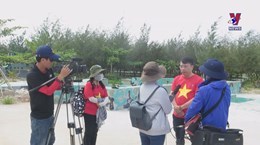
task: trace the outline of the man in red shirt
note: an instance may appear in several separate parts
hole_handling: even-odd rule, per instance
[[[176,137],[176,145],[183,145],[185,144],[184,137],[185,133],[184,126],[184,117],[188,108],[192,101],[198,88],[198,85],[204,80],[199,76],[197,75],[192,72],[194,67],[194,60],[190,57],[183,57],[180,62],[180,68],[181,74],[175,77],[172,83],[171,91],[170,95],[174,96],[174,98],[172,102],[174,107],[173,118],[173,125]]]

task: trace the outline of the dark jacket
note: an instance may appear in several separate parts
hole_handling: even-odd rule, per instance
[[[54,101],[53,94],[50,96],[47,95],[38,91],[38,89],[34,90],[36,91],[29,92],[30,97],[31,115],[33,117],[37,119],[43,119],[48,118],[53,115],[54,109]],[[41,73],[39,69],[38,69],[35,64],[34,68],[28,73],[27,78],[28,90],[38,87],[44,83],[48,81],[54,77],[52,70],[49,70],[45,73]],[[48,83],[47,86],[49,86],[54,82],[52,81]]]

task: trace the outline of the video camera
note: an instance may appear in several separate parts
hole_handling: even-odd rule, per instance
[[[79,64],[80,60],[81,61],[83,60],[80,58],[73,58],[69,61],[59,61],[59,63],[58,63],[53,67],[53,71],[59,73],[62,67],[65,65],[69,64],[69,68],[73,70],[70,74],[71,75],[78,75],[84,73],[88,72],[87,71],[87,66],[85,65]]]
[[[80,66],[79,62],[83,60],[80,58],[72,58],[72,59],[69,63],[69,68],[73,70],[70,75],[76,74],[77,75],[81,73],[86,73],[87,71],[87,66],[86,65],[82,65],[82,63]]]
[[[64,78],[64,82],[63,87],[64,87],[66,91],[67,90],[66,92],[70,92],[69,91],[74,88],[73,87],[72,83],[75,82],[82,82],[82,79],[79,79],[79,78],[82,74],[87,73],[87,66],[85,65],[80,64],[79,62],[83,60],[80,58],[73,58],[69,61],[60,61],[62,62],[57,64],[57,65],[53,67],[53,71],[56,72],[60,72],[61,69],[64,65],[69,64],[69,68],[73,71],[68,76]]]

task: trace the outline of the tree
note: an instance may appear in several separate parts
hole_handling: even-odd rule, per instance
[[[17,51],[13,51],[10,46],[13,46],[11,45],[8,46],[8,42],[14,42],[14,36],[17,36],[14,33],[14,32],[23,28],[25,28],[20,26],[15,26],[11,27],[5,26],[9,23],[14,21],[14,19],[0,19],[0,46],[1,62],[0,62],[1,64],[9,62],[19,62],[21,61],[20,56],[13,57],[15,56],[12,55],[16,55],[15,52]],[[17,39],[19,39],[18,36]],[[21,36],[20,38],[22,39]],[[18,49],[17,47],[16,49]]]
[[[126,57],[129,51],[130,47],[130,39],[127,30],[124,30],[123,19],[122,17],[118,22],[112,33],[108,36],[107,41],[107,46],[103,48],[103,50],[107,57],[107,64],[110,65],[110,72],[113,73],[113,66],[115,66],[118,68],[125,68],[126,65],[127,67],[127,61]]]
[[[140,36],[135,43],[133,47],[132,51],[130,51],[130,53],[128,57],[133,63],[132,64],[134,68],[138,69],[138,71],[140,71],[142,70],[142,66],[149,60],[148,58],[149,56],[147,55],[149,51],[149,36],[151,28],[145,24],[141,27],[141,32]]]
[[[14,19],[0,19],[0,38],[6,37],[8,36],[12,36],[16,35],[13,33],[17,30],[24,28],[24,27],[19,26],[9,27],[5,26],[7,25],[7,23],[14,21]]]
[[[75,55],[77,55],[74,53],[74,49],[70,40],[73,36],[73,34],[70,29],[67,28],[63,29],[58,19],[54,22],[50,22],[48,18],[46,18],[43,23],[38,30],[37,30],[35,34],[31,36],[30,40],[26,40],[26,45],[28,48],[30,53],[33,54],[34,54],[37,48],[42,45],[50,45],[55,53],[59,54],[61,55],[61,59],[66,60],[70,59],[71,58]],[[31,57],[36,57],[33,55],[31,55]]]
[[[107,34],[104,32],[99,32],[98,30],[90,31],[88,27],[82,32],[80,31],[75,33],[75,35],[73,39],[72,38],[73,43],[73,47],[75,47],[75,53],[76,53],[78,57],[83,58],[83,63],[87,64],[90,68],[93,65],[98,64],[105,68],[106,66],[106,57],[103,50],[102,50],[105,46],[106,48],[106,43],[107,39],[106,38]]]

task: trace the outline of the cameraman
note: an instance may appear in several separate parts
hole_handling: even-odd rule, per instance
[[[31,134],[30,145],[45,145],[49,131],[54,119],[53,113],[54,113],[54,95],[55,90],[61,89],[62,81],[65,77],[69,75],[71,71],[67,65],[62,68],[59,75],[55,78],[54,74],[51,68],[53,61],[58,61],[61,56],[54,54],[51,47],[46,45],[38,46],[36,53],[36,62],[34,66],[28,74],[27,77],[27,81],[30,98],[30,103],[31,111],[30,115],[31,121]],[[54,130],[50,138],[49,145],[53,145],[55,139]]]

